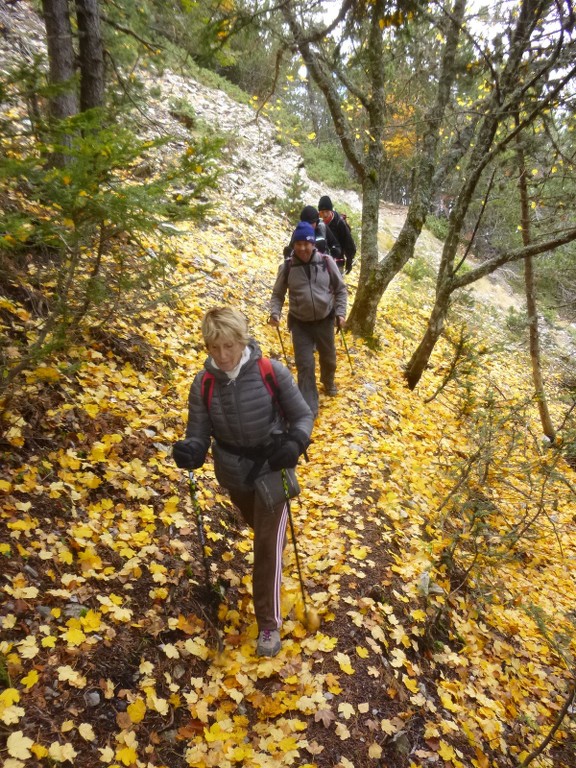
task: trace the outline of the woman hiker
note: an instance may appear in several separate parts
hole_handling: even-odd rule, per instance
[[[202,334],[209,355],[202,370],[194,378],[188,398],[188,419],[185,439],[177,441],[173,448],[173,456],[178,468],[195,469],[203,465],[211,440],[216,478],[229,491],[231,499],[254,532],[253,599],[258,629],[257,656],[274,656],[280,651],[282,556],[289,510],[286,492],[291,496],[299,492],[294,472],[298,459],[308,446],[314,419],[291,374],[279,361],[263,359],[257,342],[250,337],[247,319],[235,308],[223,307],[207,311],[202,323]]]

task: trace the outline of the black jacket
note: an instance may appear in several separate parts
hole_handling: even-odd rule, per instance
[[[347,223],[343,220],[338,212],[334,211],[334,215],[328,227],[338,241],[342,250],[342,253],[345,258],[345,272],[349,273],[352,268],[357,248]]]

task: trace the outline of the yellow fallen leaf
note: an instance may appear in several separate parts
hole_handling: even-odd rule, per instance
[[[337,723],[335,727],[335,731],[341,740],[346,740],[351,737],[350,732],[344,723]]]
[[[135,749],[126,745],[125,747],[121,748],[116,751],[116,759],[120,760],[124,766],[130,766],[136,762],[137,758],[137,753]]]
[[[390,663],[392,667],[398,668],[402,667],[407,662],[407,658],[405,654],[402,650],[398,648],[393,648],[390,654]]]
[[[37,644],[35,636],[30,635],[18,644],[19,653],[21,657],[25,659],[29,659],[34,658],[38,654],[40,649]]]
[[[418,693],[419,689],[417,681],[413,678],[410,678],[408,675],[404,674],[402,676],[402,680],[405,686],[409,690],[413,693]]]
[[[334,659],[339,665],[342,671],[350,675],[354,674],[354,669],[352,668],[349,656],[340,652],[334,655]]]
[[[355,709],[350,703],[346,702],[341,702],[338,707],[338,711],[343,715],[345,719],[348,719],[355,714]]]
[[[142,721],[146,713],[147,709],[145,703],[142,698],[138,697],[135,701],[128,705],[127,710],[129,716],[132,723],[136,724]]]
[[[382,719],[380,723],[381,730],[388,735],[394,735],[398,730],[398,726],[394,724],[391,720],[387,719]]]
[[[63,762],[70,761],[72,764],[77,754],[71,743],[60,744],[59,742],[52,742],[48,750],[49,757],[57,762]]]
[[[100,761],[101,762],[110,764],[114,759],[114,751],[109,745],[104,748],[98,748],[101,754]]]
[[[24,735],[23,731],[18,730],[11,733],[8,737],[6,744],[9,756],[23,760],[29,759],[32,755],[30,749],[34,743],[34,741]]]
[[[38,744],[34,744],[31,748],[31,751],[38,760],[42,760],[44,758],[48,755],[48,749],[42,745]]]
[[[63,682],[67,682],[71,685],[78,688],[83,688],[86,686],[87,682],[86,678],[68,665],[64,665],[57,668],[58,679]]]
[[[25,686],[26,690],[28,690],[35,685],[38,681],[39,675],[37,670],[33,669],[26,676],[22,678],[20,682]]]
[[[91,724],[87,723],[81,723],[78,727],[78,731],[82,738],[87,741],[94,741],[96,737],[93,728]]]
[[[165,644],[161,646],[161,647],[164,652],[168,658],[176,659],[180,658],[180,654],[178,650],[175,645],[171,644]]]
[[[64,633],[63,637],[67,641],[68,645],[73,647],[81,645],[86,639],[85,633],[80,629],[76,627],[71,627],[68,631]]]
[[[372,759],[379,759],[381,756],[383,751],[381,746],[374,741],[369,747],[368,752],[368,756]]]
[[[442,759],[446,761],[450,761],[456,758],[456,754],[454,750],[448,743],[441,739],[439,745],[438,753]]]

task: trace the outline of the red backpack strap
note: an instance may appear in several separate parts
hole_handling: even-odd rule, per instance
[[[274,405],[282,417],[284,418],[284,414],[279,401],[279,387],[271,360],[265,357],[258,358],[258,365],[262,379],[272,399]]]
[[[272,399],[274,405],[282,417],[284,416],[279,400],[279,387],[271,360],[265,357],[258,358],[258,365],[262,379]],[[201,383],[201,397],[208,411],[210,410],[215,381],[214,375],[208,371],[205,371]]]
[[[208,371],[205,371],[201,383],[201,395],[208,412],[210,409],[214,387],[215,378],[213,374]]]

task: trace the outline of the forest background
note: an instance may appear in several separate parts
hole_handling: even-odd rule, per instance
[[[576,761],[574,638],[575,487],[574,370],[574,19],[571,4],[525,1],[467,8],[465,3],[373,2],[255,4],[44,0],[38,3],[0,1],[2,231],[0,236],[2,580],[0,659],[0,752],[5,766],[249,766],[572,766]],[[306,631],[296,560],[289,544],[285,563],[283,651],[275,660],[256,660],[250,592],[250,541],[208,465],[199,475],[196,499],[170,458],[170,444],[183,434],[189,380],[205,359],[198,326],[205,309],[230,302],[244,309],[265,353],[292,362],[288,334],[278,338],[266,324],[267,302],[281,253],[302,206],[326,193],[348,214],[362,254],[350,276],[350,331],[339,341],[338,398],[322,401],[309,462],[299,468],[303,493],[294,513],[307,599],[322,618],[318,632]],[[200,509],[207,530],[210,580],[221,588],[217,606],[207,588],[194,517]]]

